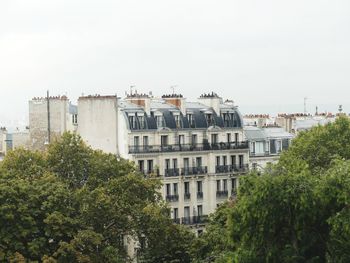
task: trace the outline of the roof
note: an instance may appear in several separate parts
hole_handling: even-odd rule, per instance
[[[278,139],[290,139],[294,137],[295,136],[290,133],[286,132],[283,128],[276,127],[266,128],[261,128],[248,126],[243,128],[247,139],[255,141],[259,140]]]

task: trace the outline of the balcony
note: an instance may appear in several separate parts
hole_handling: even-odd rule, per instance
[[[190,200],[191,198],[191,194],[189,193],[185,193],[184,196],[184,200]]]
[[[204,224],[208,222],[208,216],[206,215],[199,215],[201,216],[184,217],[180,219],[180,224],[187,225],[193,225],[200,224]]]
[[[177,202],[179,199],[179,195],[167,195],[166,197],[166,201],[169,202]]]
[[[181,175],[194,175],[207,174],[208,172],[207,166],[200,166],[198,167],[192,167],[182,168],[181,171]]]
[[[203,199],[203,192],[197,192],[197,199]]]
[[[249,170],[249,164],[245,164],[243,165],[217,165],[215,168],[215,172],[218,173],[225,173],[240,172],[242,173],[250,171]]]
[[[176,168],[172,169],[165,169],[164,172],[164,176],[167,177],[174,177],[179,176],[180,172],[179,174],[179,168]]]
[[[140,170],[140,172],[146,176],[153,175],[160,176],[160,172],[159,169],[154,169],[150,170]]]
[[[222,190],[224,191],[216,191],[216,194],[217,198],[227,198],[228,196],[228,191],[226,190]]]
[[[248,141],[243,141],[241,142],[233,142],[229,143],[225,142],[211,144],[207,143],[199,144],[186,144],[164,145],[157,145],[137,146],[129,146],[129,154],[149,153],[168,152],[172,152],[195,151],[215,151],[235,149],[249,149]]]

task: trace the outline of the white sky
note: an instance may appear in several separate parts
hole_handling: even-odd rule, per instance
[[[101,0],[0,0],[0,121],[21,120],[27,117],[28,100],[35,96],[44,96],[48,88],[52,95],[67,94],[74,102],[80,94],[117,94],[121,96],[134,84],[139,92],[153,91],[155,95],[171,92],[170,85],[178,85],[175,91],[190,99],[195,99],[200,93],[214,91],[223,97],[232,99],[246,109],[253,109],[261,104],[280,109],[286,104],[302,106],[304,97],[309,97],[313,104],[347,104],[350,96],[350,0],[219,0],[215,1],[197,0],[137,0],[112,1]]]

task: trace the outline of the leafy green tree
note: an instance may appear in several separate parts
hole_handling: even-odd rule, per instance
[[[132,163],[112,155],[93,150],[85,145],[78,135],[67,133],[49,146],[48,152],[33,152],[21,149],[10,152],[0,166],[0,261],[24,262],[29,261],[52,263],[69,262],[127,262],[131,260],[128,256],[124,242],[127,237],[144,242],[145,246],[140,249],[140,255],[148,262],[190,262],[188,250],[192,239],[191,233],[186,229],[173,225],[168,216],[169,210],[163,202],[159,193],[160,183],[157,179],[145,179],[143,175],[137,173]]]

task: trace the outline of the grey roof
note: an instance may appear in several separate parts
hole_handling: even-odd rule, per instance
[[[244,131],[245,135],[248,140],[254,140],[252,141],[259,140],[265,140],[266,138],[266,134],[264,132],[261,128],[253,127],[244,127]]]
[[[291,139],[295,136],[290,133],[286,132],[283,128],[276,127],[266,128],[261,128],[248,126],[243,128],[247,139],[250,140],[255,141],[271,139]]]

